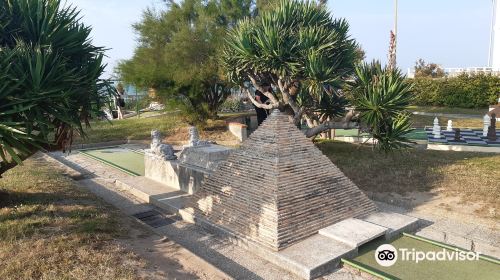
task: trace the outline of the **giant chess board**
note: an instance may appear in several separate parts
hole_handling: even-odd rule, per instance
[[[490,141],[487,137],[483,136],[483,131],[478,129],[461,129],[460,134],[460,140],[458,141],[455,140],[455,131],[451,131],[441,130],[441,138],[434,138],[432,131],[432,127],[426,127],[425,130],[427,134],[428,142],[434,144],[462,145],[485,146],[496,147],[500,147],[500,130],[496,130],[497,140],[495,141]]]

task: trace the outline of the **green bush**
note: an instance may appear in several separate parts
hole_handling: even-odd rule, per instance
[[[125,109],[131,111],[135,111],[137,108],[137,106],[139,110],[144,109],[148,107],[151,101],[150,97],[146,95],[144,96],[138,96],[138,100],[134,99],[131,98],[125,101]]]
[[[85,135],[84,126],[93,117],[100,114],[100,110],[115,92],[111,87],[110,81],[100,79],[106,66],[103,62],[105,48],[92,45],[91,28],[83,24],[79,11],[64,0],[10,0],[0,2],[0,175],[40,149],[66,148],[71,145],[74,133]]]
[[[228,98],[222,103],[220,108],[218,109],[222,112],[239,112],[243,110],[245,106],[244,105],[243,100],[240,98]]]
[[[456,107],[465,108],[484,108],[491,104],[495,104],[500,92],[500,77],[482,74],[472,75],[463,74],[457,77],[436,79],[428,78],[418,78],[414,79],[414,86],[413,90],[415,95],[414,105]]]

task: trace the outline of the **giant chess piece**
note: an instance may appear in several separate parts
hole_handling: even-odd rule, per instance
[[[452,122],[452,120],[448,120],[447,127],[446,131],[450,131],[449,132],[453,131]]]
[[[152,130],[151,133],[152,141],[151,143],[149,152],[166,160],[174,160],[178,157],[174,154],[174,150],[172,146],[168,144],[163,144],[161,138],[162,140],[161,133],[157,130]]]
[[[487,113],[485,116],[484,114],[483,121],[483,137],[486,137],[488,133],[488,129],[490,124],[490,119],[491,119]]]
[[[439,125],[439,121],[437,117],[434,120],[433,131],[432,129],[433,137],[433,138],[437,139],[441,138],[441,127]]]
[[[490,126],[488,127],[488,131],[487,136],[488,140],[492,141],[496,141],[497,140],[496,133],[496,116],[494,113],[491,115]]]
[[[454,139],[456,141],[461,141],[461,132],[460,128],[456,128],[455,130]]]

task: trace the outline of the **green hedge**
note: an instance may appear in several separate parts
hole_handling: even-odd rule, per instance
[[[415,96],[414,105],[431,106],[441,106],[467,108],[484,108],[491,104],[496,104],[497,99],[500,92],[500,77],[482,74],[471,75],[464,74],[459,76],[451,78],[440,78],[436,79],[428,78],[414,78],[414,90]]]

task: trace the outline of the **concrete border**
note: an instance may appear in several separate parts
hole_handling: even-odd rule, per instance
[[[434,144],[430,143],[426,146],[428,150],[451,151],[475,152],[496,153],[500,153],[500,146],[496,147],[492,146],[492,147],[479,146],[461,145],[454,145]]]
[[[71,150],[75,150],[88,149],[104,147],[109,146],[116,146],[126,144],[128,143],[128,140],[114,140],[116,141],[111,141],[92,143],[86,143],[72,144],[71,146]]]

